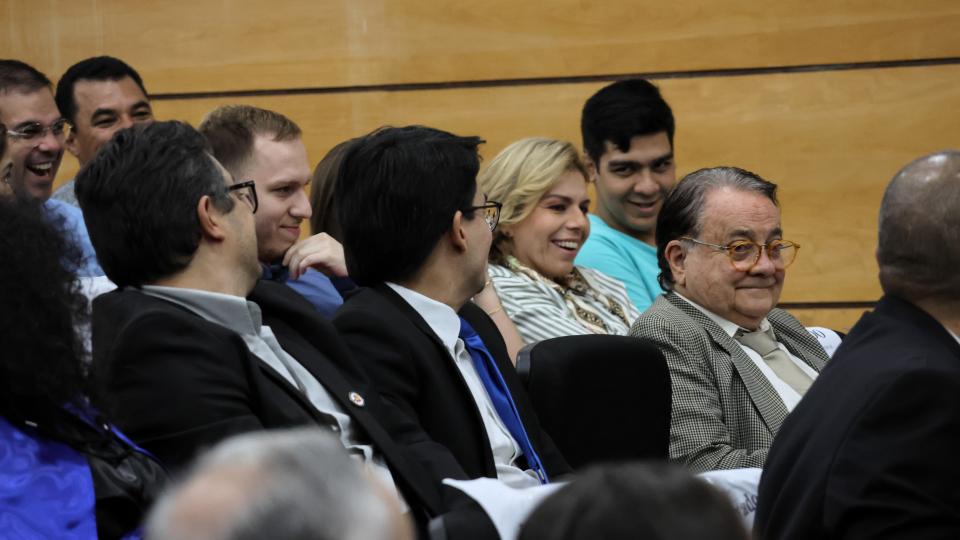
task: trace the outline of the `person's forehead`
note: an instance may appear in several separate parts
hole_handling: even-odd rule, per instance
[[[109,108],[129,106],[141,101],[147,101],[147,97],[132,78],[128,76],[117,80],[104,80],[82,79],[77,81],[74,86],[74,99],[78,109],[90,112],[100,108]]]
[[[0,122],[4,123],[8,129],[12,129],[24,123],[37,122],[44,124],[50,124],[61,117],[60,113],[55,104],[52,93],[48,88],[42,88],[35,91],[26,93],[17,91],[0,92]]]
[[[602,158],[607,160],[626,161],[638,161],[656,159],[670,155],[673,151],[666,131],[643,135],[637,135],[631,138],[629,148],[625,151],[621,150],[614,142],[608,140],[604,142],[604,151]]]
[[[705,195],[705,202],[700,218],[700,227],[703,232],[718,237],[724,237],[742,232],[750,231],[761,236],[765,236],[780,229],[780,212],[771,200],[761,193],[727,188],[709,190]]]
[[[581,198],[587,196],[587,182],[582,173],[576,170],[568,170],[562,174],[552,186],[544,193],[543,197],[560,196],[570,198]]]
[[[272,135],[257,135],[249,159],[250,163],[257,167],[268,169],[272,176],[264,178],[254,178],[257,182],[274,181],[297,181],[307,183],[312,175],[304,144],[301,138],[278,141],[273,140]]]

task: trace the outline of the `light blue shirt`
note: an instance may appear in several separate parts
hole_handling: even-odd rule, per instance
[[[103,276],[104,273],[97,260],[95,252],[90,240],[81,209],[57,199],[49,198],[42,206],[47,218],[56,225],[60,227],[67,241],[81,251],[83,259],[79,267],[70,269],[76,273],[77,277],[90,277]]]
[[[655,247],[614,229],[609,226],[598,216],[591,214],[589,218],[591,226],[591,231],[589,237],[576,258],[575,264],[598,270],[623,282],[626,287],[628,295],[639,312],[645,311],[657,296],[663,293],[657,279],[659,272]]]

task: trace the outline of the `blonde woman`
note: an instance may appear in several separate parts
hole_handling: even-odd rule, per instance
[[[527,138],[513,143],[494,158],[478,179],[479,186],[488,198],[502,203],[500,223],[494,234],[488,272],[503,309],[514,323],[525,343],[529,344],[553,337],[591,333],[625,335],[639,313],[630,301],[622,282],[592,269],[575,266],[574,259],[589,235],[587,171],[575,148],[568,142],[539,138]]]

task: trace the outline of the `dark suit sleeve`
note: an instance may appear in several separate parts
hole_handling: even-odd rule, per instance
[[[415,406],[419,394],[417,367],[410,357],[413,353],[397,331],[378,324],[371,323],[371,318],[360,312],[342,311],[334,318],[334,324],[356,360],[360,361],[382,398],[382,406],[378,412],[382,424],[397,442],[409,448],[421,464],[428,468],[435,478],[470,479],[448,448],[433,440],[422,428]]]
[[[194,316],[179,318],[160,313],[140,317],[121,332],[110,352],[105,388],[111,397],[113,420],[128,436],[158,457],[170,469],[182,468],[198,451],[234,434],[263,428],[257,416],[251,409],[249,379],[245,374],[248,364],[246,351],[240,338],[232,339],[224,332],[211,332],[209,326]]]
[[[937,539],[960,538],[960,488],[957,484],[957,450],[960,446],[960,378],[954,373],[928,371],[897,376],[865,406],[858,419],[839,447],[829,474],[824,503],[824,519],[827,530],[833,532],[832,537],[852,539]]]

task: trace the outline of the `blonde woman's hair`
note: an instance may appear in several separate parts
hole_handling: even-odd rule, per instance
[[[502,263],[505,256],[512,252],[510,244],[512,240],[504,234],[503,226],[518,223],[528,216],[542,197],[552,188],[564,173],[571,171],[580,171],[586,182],[589,177],[587,170],[575,147],[569,142],[537,137],[532,137],[519,140],[509,145],[494,158],[478,177],[478,186],[486,195],[489,200],[501,202],[500,226],[495,232],[489,258],[493,263]]]

